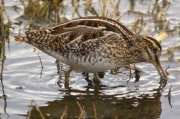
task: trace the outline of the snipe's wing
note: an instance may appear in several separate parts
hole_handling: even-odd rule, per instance
[[[124,39],[128,42],[130,38],[132,38],[134,35],[131,31],[121,24],[111,19],[102,17],[86,17],[84,18],[80,18],[72,20],[68,22],[63,23],[57,26],[53,27],[49,29],[37,30],[33,30],[27,31],[25,32],[26,36],[27,37],[15,36],[15,40],[26,42],[33,45],[43,51],[50,49],[59,53],[61,53],[68,49],[75,49],[75,50],[82,45],[89,42],[91,43],[93,42],[94,44],[99,41],[100,38],[103,37],[110,35],[104,32],[112,32],[120,34],[123,38]]]

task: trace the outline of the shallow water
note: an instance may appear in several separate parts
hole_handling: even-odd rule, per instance
[[[11,39],[13,35],[18,35],[19,29],[21,28],[21,33],[24,33],[23,27],[27,21],[23,20],[23,24],[20,26],[13,24],[14,30],[11,30],[10,39],[10,44],[6,43],[6,53],[5,51],[6,58],[3,65],[3,72],[1,84],[0,111],[0,118],[5,119],[22,119],[26,118],[31,106],[31,101],[34,100],[39,107],[46,118],[51,118],[55,119],[61,117],[67,104],[67,113],[68,117],[79,117],[80,113],[80,108],[78,107],[77,100],[83,107],[89,118],[93,118],[94,112],[93,103],[95,106],[98,118],[103,118],[101,117],[110,118],[116,116],[123,119],[127,118],[136,119],[153,119],[157,118],[168,119],[178,119],[180,116],[180,105],[179,101],[180,97],[180,68],[179,59],[180,55],[178,47],[174,52],[173,60],[167,60],[171,56],[164,53],[168,48],[180,45],[179,37],[180,5],[180,1],[176,0],[171,2],[166,7],[162,8],[165,14],[166,20],[170,22],[169,26],[167,30],[169,35],[161,43],[163,49],[163,54],[161,58],[162,64],[165,69],[169,66],[168,72],[169,74],[167,81],[160,82],[160,77],[152,64],[142,63],[135,64],[142,70],[138,75],[133,72],[130,79],[130,72],[125,68],[120,68],[117,74],[111,74],[109,70],[101,81],[102,85],[96,87],[88,88],[83,76],[79,73],[72,72],[69,83],[69,88],[66,90],[64,83],[64,71],[68,71],[69,67],[61,63],[56,63],[55,59],[27,44],[23,43],[19,43]],[[136,18],[137,14],[133,13],[127,14],[128,9],[140,11],[144,13],[148,13],[147,9],[150,4],[150,9],[152,10],[154,3],[149,1],[142,2],[135,1],[133,7],[132,2],[127,1],[125,2],[120,2],[119,9],[122,14],[126,14],[119,20],[130,29]],[[157,37],[159,32],[161,32],[164,25],[165,21],[159,22],[155,21],[152,15],[144,15],[144,19],[147,25],[141,33],[149,34]],[[8,14],[14,23],[19,21],[18,17],[23,14],[22,6],[16,10],[20,13],[14,11],[13,5],[21,4],[20,2],[11,0],[6,0],[5,3]],[[31,119],[40,119],[40,114],[33,108],[31,115]],[[66,18],[71,19],[72,6],[68,4]],[[80,2],[81,7],[77,8],[83,17],[85,16],[83,4],[83,2]],[[93,7],[98,10],[99,7],[97,2],[93,2]],[[167,96],[171,86],[171,96],[168,98]],[[171,34],[174,27],[178,28]],[[158,5],[162,5],[161,0]],[[76,13],[74,17],[78,17]],[[136,78],[139,75],[140,79]],[[3,96],[4,93],[7,97]],[[88,15],[92,15],[89,12]],[[43,65],[42,69],[41,61]]]

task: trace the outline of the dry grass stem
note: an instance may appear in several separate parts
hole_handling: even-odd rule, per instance
[[[105,17],[107,16],[107,1],[109,0],[103,0],[101,1],[103,5],[102,14],[102,16]]]
[[[74,19],[74,16],[77,10],[76,11],[77,0],[74,0],[73,3],[73,8],[72,15],[72,19]]]
[[[39,107],[33,99],[31,102],[31,108],[28,114],[28,115],[27,119],[31,119],[30,116],[31,116],[31,112],[33,108],[33,103],[35,106],[35,108],[39,113],[42,119],[45,119]]]
[[[84,109],[84,106],[83,109],[78,101],[77,102],[77,103],[80,109],[81,113],[79,117],[79,119],[83,118],[84,119],[88,119],[86,112]]]
[[[130,10],[127,11],[130,12],[137,14],[143,15],[147,15],[147,14],[140,11]]]
[[[171,95],[172,84],[168,92],[168,95],[166,96],[170,97]]]
[[[95,103],[92,103],[93,107],[94,115],[94,119],[99,119],[97,117],[97,113],[96,108],[94,104]]]
[[[66,101],[66,105],[62,115],[60,118],[60,119],[64,119],[67,118],[67,103]]]
[[[158,42],[160,42],[167,37],[168,37],[168,34],[165,32],[160,33],[162,34],[158,34],[160,35],[156,38]]]
[[[140,19],[137,19],[131,29],[132,32],[134,32],[138,26]]]

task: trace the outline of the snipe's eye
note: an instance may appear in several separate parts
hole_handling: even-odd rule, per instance
[[[153,53],[154,52],[157,52],[157,48],[152,48]]]

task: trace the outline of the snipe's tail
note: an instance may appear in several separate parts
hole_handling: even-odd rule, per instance
[[[13,36],[13,39],[17,41],[28,43],[29,43],[29,39],[28,41],[27,37],[23,36]]]

